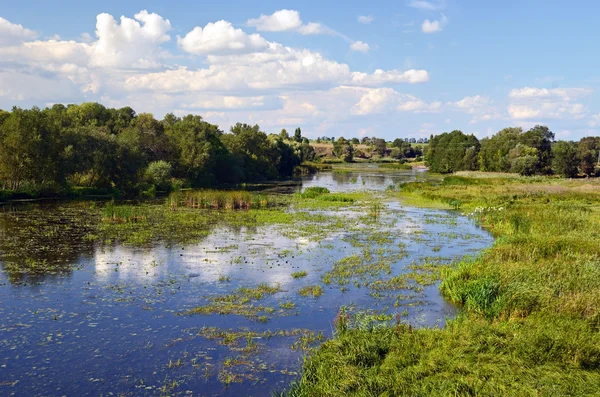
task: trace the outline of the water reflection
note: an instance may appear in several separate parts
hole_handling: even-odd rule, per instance
[[[384,190],[391,185],[396,185],[402,182],[410,181],[414,180],[424,172],[421,170],[400,170],[392,172],[388,170],[378,168],[376,164],[365,167],[364,165],[355,171],[351,168],[318,173],[313,175],[304,176],[302,180],[302,189],[317,186],[323,186],[334,192],[365,190],[372,190],[379,191]]]

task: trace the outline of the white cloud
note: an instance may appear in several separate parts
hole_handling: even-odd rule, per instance
[[[445,0],[430,1],[418,0],[412,0],[407,4],[411,7],[423,10],[430,11],[434,11],[444,9],[446,4]]]
[[[593,91],[587,88],[556,88],[552,89],[528,87],[525,87],[520,89],[512,89],[509,94],[509,97],[515,99],[557,99],[565,101],[569,101],[573,99],[591,94]]]
[[[334,34],[334,32],[330,29],[318,23],[316,23],[310,22],[309,24],[303,25],[298,28],[298,32],[304,35],[309,35],[330,34]]]
[[[352,109],[352,114],[359,115],[364,115],[378,113],[389,110],[393,103],[397,101],[398,94],[391,88],[380,88],[376,89],[368,89],[361,97],[359,101]]]
[[[425,33],[436,33],[442,31],[442,30],[445,26],[446,25],[448,20],[446,16],[442,15],[440,19],[441,20],[435,20],[431,21],[428,19],[423,22],[422,27],[422,31]]]
[[[26,41],[33,40],[37,37],[37,33],[33,31],[26,28],[19,24],[14,24],[4,18],[0,17],[0,46],[3,46],[17,44]]]
[[[510,102],[508,108],[508,112],[510,117],[517,120],[546,119],[582,119],[587,113],[587,106],[582,103],[574,102],[577,100],[594,92],[587,88],[555,88],[551,89],[530,87],[525,87],[518,89],[514,89],[509,92],[509,96]]]
[[[373,15],[365,16],[362,15],[357,17],[357,19],[359,23],[364,24],[370,24],[375,19]]]
[[[464,111],[471,114],[474,113],[483,107],[487,107],[490,103],[489,98],[479,95],[474,96],[468,96],[458,101],[454,102],[450,102],[449,105]]]
[[[344,36],[319,23],[311,22],[303,24],[298,11],[294,10],[283,9],[275,12],[271,15],[262,15],[258,18],[254,19],[250,19],[246,22],[248,26],[255,27],[257,31],[278,32],[291,31],[295,31],[303,35],[309,35],[330,34],[344,37]]]
[[[584,117],[587,110],[586,106],[578,103],[574,104],[558,103],[544,103],[540,105],[528,105],[510,104],[508,108],[509,115],[514,119],[522,120],[533,119],[554,119],[573,118],[578,119]]]
[[[368,52],[370,48],[368,44],[361,41],[357,41],[353,43],[350,46],[353,51],[360,52]]]
[[[591,116],[589,122],[588,120],[588,125],[591,127],[596,127],[600,125],[600,113],[599,113]]]
[[[410,83],[410,84],[423,83],[429,81],[429,73],[425,70],[419,70],[411,69],[403,72],[398,70],[385,71],[381,69],[377,69],[373,74],[369,74],[360,72],[356,72],[352,73],[352,77],[349,84],[361,86],[375,86],[387,84]]]
[[[247,25],[254,27],[259,31],[264,31],[275,32],[295,30],[301,27],[302,22],[298,11],[294,10],[283,9],[275,12],[271,16],[261,15],[259,18],[247,20]]]
[[[264,96],[245,97],[233,96],[227,96],[211,95],[201,99],[192,100],[188,103],[184,104],[183,107],[187,109],[203,109],[218,110],[225,109],[227,110],[234,109],[260,108],[264,107],[267,101]]]
[[[363,92],[359,102],[354,105],[351,110],[352,114],[359,115],[367,115],[388,112],[410,112],[414,113],[435,112],[440,111],[442,104],[438,102],[427,103],[411,95],[400,93],[392,89],[393,88],[356,88],[359,92]]]
[[[161,66],[158,60],[160,54],[159,45],[170,40],[170,36],[166,33],[171,29],[170,22],[159,15],[143,10],[134,15],[134,19],[121,16],[119,25],[112,15],[104,13],[97,16],[96,29],[96,35],[98,39],[93,45],[90,64],[93,66],[110,67],[141,68],[148,68]]]
[[[184,37],[178,37],[178,43],[184,51],[194,54],[213,54],[236,53],[252,52],[264,50],[269,46],[266,40],[258,34],[254,34],[248,35],[240,29],[237,29],[229,22],[222,20],[214,23],[209,23],[203,28],[197,26]]]

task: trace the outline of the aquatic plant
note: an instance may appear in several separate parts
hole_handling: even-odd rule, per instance
[[[298,294],[302,296],[311,296],[315,298],[319,297],[323,294],[323,290],[322,286],[318,285],[309,285],[299,289]]]

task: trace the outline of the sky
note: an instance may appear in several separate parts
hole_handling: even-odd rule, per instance
[[[99,102],[108,107],[132,106],[138,113],[152,113],[159,119],[169,112],[181,116],[192,112],[226,130],[237,122],[257,124],[268,134],[301,127],[304,137],[351,137],[376,136],[391,140],[398,137],[424,137],[458,129],[482,138],[512,125],[528,129],[537,124],[548,125],[558,139],[576,140],[587,135],[600,136],[600,25],[597,21],[600,1],[525,0],[483,1],[479,0],[255,1],[154,1],[14,1],[0,0],[0,108],[47,106],[57,103]]]

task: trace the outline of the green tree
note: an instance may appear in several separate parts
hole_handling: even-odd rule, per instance
[[[600,137],[584,137],[578,142],[577,147],[578,156],[580,161],[579,165],[581,169],[582,173],[588,176],[593,176],[596,172],[596,167],[598,164],[598,154],[600,151]]]
[[[169,122],[163,124],[168,125],[166,133],[172,140],[175,146],[177,161],[175,172],[178,176],[189,179],[194,186],[206,186],[214,183],[221,179],[225,179],[226,168],[217,166],[224,164],[224,159],[227,155],[227,151],[221,140],[223,133],[218,127],[203,120],[201,116],[193,115],[188,115],[182,118],[174,119],[170,118]]]
[[[554,172],[565,177],[571,178],[577,176],[579,159],[577,155],[577,145],[573,142],[559,141],[552,146],[553,155],[552,166]]]
[[[343,137],[339,137],[337,141],[334,142],[333,148],[333,152],[336,157],[341,158],[345,162],[352,162],[354,157],[354,149],[350,142]]]
[[[473,135],[465,135],[462,131],[456,130],[449,133],[444,133],[440,135],[431,137],[426,156],[426,162],[432,172],[449,173],[462,170],[476,170],[478,167],[478,155],[480,147],[478,139]]]
[[[285,128],[281,130],[280,135],[281,139],[285,140],[289,140],[290,138],[288,133],[286,129]]]
[[[386,156],[387,149],[387,145],[385,140],[381,138],[374,138],[373,140],[373,144],[375,148],[375,151],[382,157]]]
[[[302,133],[300,127],[297,127],[294,133],[294,140],[299,143],[303,142],[302,141]]]

